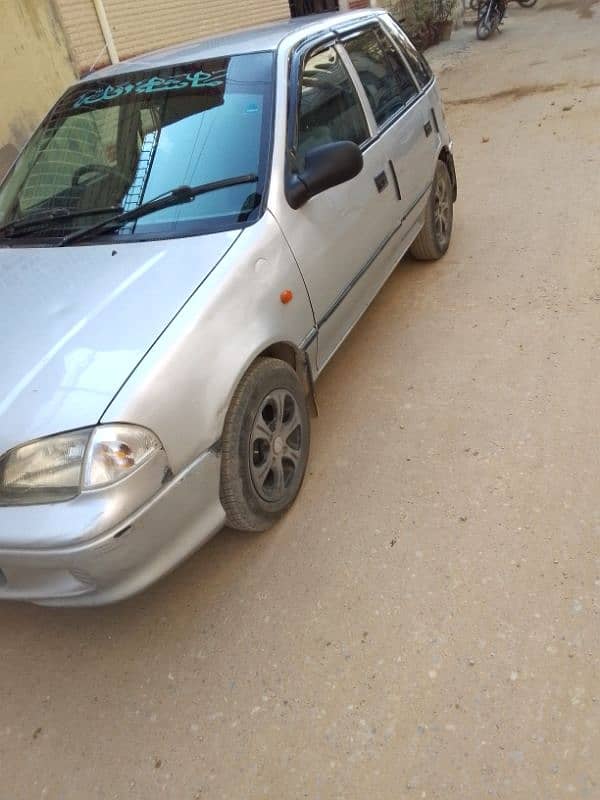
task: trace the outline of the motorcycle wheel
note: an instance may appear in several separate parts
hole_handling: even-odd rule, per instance
[[[482,12],[478,21],[476,34],[479,40],[486,40],[490,35],[492,31],[492,23],[491,23],[489,10],[487,5],[482,8]]]

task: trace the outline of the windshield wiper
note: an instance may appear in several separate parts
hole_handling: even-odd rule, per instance
[[[0,228],[0,237],[9,238],[26,234],[32,229],[45,226],[58,220],[62,221],[74,219],[87,216],[93,216],[107,213],[111,214],[122,212],[122,207],[118,206],[109,206],[111,207],[98,208],[85,210],[71,211],[66,208],[57,208],[47,212],[42,212],[38,214],[33,214],[12,222],[8,223]]]
[[[67,235],[59,242],[58,246],[63,246],[88,237],[96,233],[119,227],[128,222],[163,209],[188,202],[203,194],[230,187],[251,183],[255,183],[260,179],[254,174],[247,174],[195,186],[182,185],[160,195],[132,209],[93,225]]]

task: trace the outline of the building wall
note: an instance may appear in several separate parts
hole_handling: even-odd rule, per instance
[[[0,0],[0,97],[2,101],[2,113],[0,117],[0,180],[11,165],[20,148],[54,102],[75,77],[109,62],[106,47],[93,0]],[[149,0],[104,0],[105,9],[120,59],[173,44],[238,28],[289,17],[289,0]]]
[[[0,0],[0,96],[2,100],[2,112],[0,116],[0,178],[12,163],[19,149],[61,92],[73,81],[74,75],[64,35],[58,22],[50,0]]]
[[[289,0],[169,0],[104,0],[104,6],[120,60],[140,53],[238,28],[289,17]],[[104,40],[93,0],[54,0],[73,53],[76,69],[81,73],[87,72],[93,65],[97,67],[106,64],[108,59]]]

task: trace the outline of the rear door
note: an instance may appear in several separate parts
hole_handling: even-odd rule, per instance
[[[418,219],[426,200],[433,173],[433,157],[434,129],[432,121],[428,126],[424,115],[423,98],[420,87],[399,50],[383,27],[377,22],[362,30],[352,33],[344,39],[344,46],[364,88],[377,126],[379,139],[386,152],[398,186],[399,202],[395,211],[397,224],[402,223],[404,239]]]
[[[425,134],[425,152],[429,166],[429,181],[432,181],[439,152],[441,148],[442,140],[439,127],[443,124],[443,112],[432,72],[425,58],[415,47],[406,34],[392,18],[386,15],[382,19],[382,26],[414,77],[419,89],[419,97],[416,105],[418,109]]]

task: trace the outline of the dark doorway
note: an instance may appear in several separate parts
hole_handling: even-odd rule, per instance
[[[337,11],[339,8],[338,0],[289,0],[292,18],[315,13],[320,13],[328,11]]]

